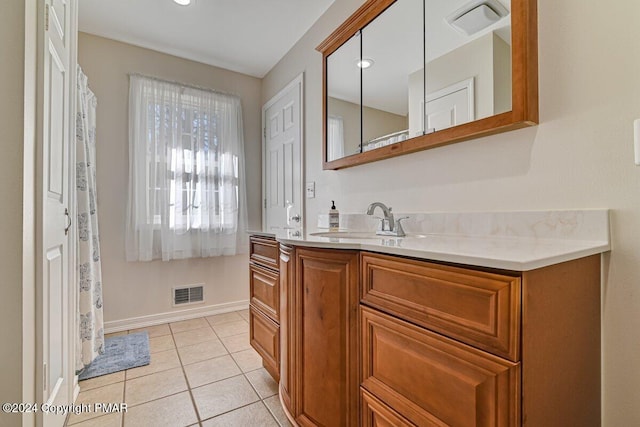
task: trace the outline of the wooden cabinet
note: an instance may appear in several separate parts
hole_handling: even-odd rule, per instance
[[[362,297],[363,303],[452,338],[515,361],[519,359],[520,307],[520,278],[518,274],[499,274],[377,254],[362,253],[362,272],[363,276]]]
[[[275,238],[259,236],[250,236],[250,261],[255,264],[263,266],[277,271],[279,267],[279,262],[278,258],[279,252],[279,245]]]
[[[359,389],[358,366],[358,305],[359,261],[357,252],[296,248],[291,259],[291,254],[283,250],[281,258],[281,272],[288,277],[290,294],[284,295],[282,310],[283,351],[285,363],[281,367],[281,381],[280,388],[286,409],[299,426],[356,426],[358,422],[358,403]]]
[[[571,425],[593,427],[600,426],[600,255],[596,255],[524,272],[509,271],[453,265],[359,251],[280,246],[279,263],[280,398],[291,421],[300,426],[425,426],[562,427]],[[274,329],[269,329],[260,308],[255,308],[255,325],[264,328],[260,342],[275,343]],[[259,301],[271,300],[262,293]]]
[[[250,236],[250,263],[249,267],[250,275],[249,279],[250,289],[250,342],[252,346],[263,358],[263,366],[275,380],[279,381],[280,369],[280,345],[279,340],[280,336],[279,325],[280,320],[279,261],[279,245],[275,238],[260,236]]]
[[[263,358],[263,365],[275,380],[279,378],[280,345],[279,339],[280,335],[279,329],[279,325],[252,305],[250,305],[249,319],[250,327],[250,342],[252,346]]]
[[[516,426],[519,420],[519,365],[458,342],[369,308],[361,307],[363,364],[363,387],[416,425],[487,426]]]
[[[271,318],[275,322],[279,322],[280,312],[279,273],[256,265],[250,265],[250,304],[254,307],[260,310]]]
[[[362,426],[371,427],[409,427],[416,426],[404,418],[388,406],[383,403],[374,396],[366,391],[366,389],[362,388],[361,390]]]
[[[294,366],[294,362],[296,358],[296,344],[294,333],[296,329],[291,327],[295,322],[296,313],[293,305],[297,294],[296,290],[295,273],[295,249],[284,245],[280,245],[280,311],[281,315],[280,330],[280,344],[281,348],[279,393],[282,402],[292,418],[293,408],[291,397],[295,387]]]
[[[361,256],[362,275],[361,337],[362,389],[376,399],[372,405],[365,398],[361,410],[362,425],[475,426],[600,426],[600,256],[592,256],[526,272],[490,271],[478,268],[450,266],[423,261],[363,252]]]

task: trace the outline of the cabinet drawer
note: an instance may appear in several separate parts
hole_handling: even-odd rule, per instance
[[[412,423],[422,426],[488,426],[503,427],[520,425],[520,365],[471,347],[371,309],[361,306],[363,387]]]
[[[263,357],[263,364],[266,369],[276,381],[279,381],[280,345],[279,340],[279,326],[259,310],[250,305],[250,343],[255,350]]]
[[[250,265],[250,300],[251,304],[258,308],[264,313],[268,315],[274,322],[279,323],[279,318],[280,305],[279,298],[279,278],[278,274],[270,270],[265,269],[255,265]]]
[[[520,302],[521,282],[519,277],[442,265],[421,261],[396,258],[378,254],[362,253],[362,302],[396,316],[513,361],[519,361],[520,313]]]
[[[259,265],[276,270],[278,270],[279,265],[278,256],[279,256],[278,243],[275,239],[266,237],[256,236],[250,236],[250,260]]]
[[[365,390],[361,388],[362,427],[415,427],[415,425],[411,423]]]

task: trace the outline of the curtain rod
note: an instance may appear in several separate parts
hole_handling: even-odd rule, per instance
[[[236,94],[213,89],[196,85],[183,83],[178,81],[165,79],[153,76],[146,75],[138,73],[129,73],[128,76],[130,77],[134,76],[141,77],[165,83],[174,84],[186,88],[194,89],[228,96],[236,97],[239,99],[241,99],[239,95]]]

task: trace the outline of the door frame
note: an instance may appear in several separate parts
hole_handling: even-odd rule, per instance
[[[266,198],[266,111],[294,87],[299,84],[300,127],[300,133],[299,137],[300,147],[300,191],[299,195],[300,199],[300,212],[302,219],[300,226],[300,232],[304,234],[306,219],[306,205],[304,196],[305,179],[305,171],[304,128],[304,73],[303,71],[263,105],[261,114],[262,126],[261,136],[262,166],[262,198],[261,196],[262,227],[263,231],[268,231],[266,228],[266,208],[265,204]]]
[[[39,266],[42,262],[42,183],[42,131],[42,95],[37,81],[42,59],[39,55],[39,48],[43,41],[43,22],[45,0],[25,2],[24,91],[23,221],[22,294],[22,402],[42,403],[43,354],[38,340],[42,340],[42,325],[37,322],[43,317],[42,294],[42,272]],[[72,0],[68,2],[70,9],[70,48],[71,66],[69,70],[70,109],[69,118],[69,154],[66,160],[69,164],[68,201],[72,218],[75,214],[75,154],[76,80],[78,17],[78,2]],[[77,322],[76,255],[76,235],[77,221],[72,220],[68,236],[69,263],[68,313],[68,357],[69,393],[74,403],[79,393],[78,377],[75,373],[75,353]],[[42,424],[42,413],[24,412],[22,416],[22,426],[36,426]]]

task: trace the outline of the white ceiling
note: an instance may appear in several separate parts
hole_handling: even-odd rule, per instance
[[[79,8],[79,27],[81,31],[182,57],[257,77],[263,77],[293,46],[335,0],[193,0],[190,6],[179,6],[171,0],[81,0]]]

